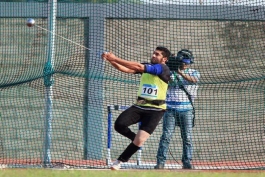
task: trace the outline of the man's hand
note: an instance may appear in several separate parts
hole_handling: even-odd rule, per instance
[[[180,68],[178,68],[177,73],[180,75],[186,80],[190,82],[195,83],[198,81],[197,78],[193,77],[195,76],[190,76],[189,74],[185,74],[184,71],[185,70],[180,70]]]
[[[145,69],[145,65],[142,64],[137,62],[129,61],[122,59],[114,55],[113,53],[109,52],[105,52],[101,55],[102,59],[103,59],[108,61],[117,69],[123,72],[130,73],[143,73]]]
[[[178,67],[177,73],[181,75],[182,77],[183,73],[183,70],[180,69],[180,67]]]
[[[112,53],[110,52],[105,52],[101,55],[102,59],[110,61],[114,61],[117,57]]]

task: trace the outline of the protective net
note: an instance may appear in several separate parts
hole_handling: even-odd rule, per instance
[[[25,167],[90,168],[109,168],[112,161],[116,160],[131,141],[113,130],[113,124],[119,114],[135,102],[141,76],[137,74],[127,74],[118,71],[107,62],[103,61],[99,55],[104,51],[111,51],[119,57],[130,61],[149,62],[152,54],[157,45],[167,46],[173,54],[184,48],[190,49],[196,59],[192,67],[200,72],[198,95],[194,103],[196,111],[196,124],[192,131],[193,149],[192,163],[195,169],[264,169],[265,165],[264,131],[265,119],[265,83],[264,79],[265,59],[265,22],[265,0],[247,1],[217,1],[167,0],[147,1],[141,0],[128,3],[120,1],[109,1],[105,3],[77,3],[57,1],[25,2],[0,2],[0,142],[0,162],[2,168]],[[162,120],[155,131],[136,154],[126,163],[122,164],[122,168],[129,169],[135,168],[146,169],[153,169],[156,164],[156,156],[162,129]],[[170,169],[182,169],[182,143],[179,127],[177,127],[171,141],[165,168]],[[26,24],[26,18],[34,18],[35,26],[29,28]],[[131,126],[132,131],[138,132],[138,124]]]

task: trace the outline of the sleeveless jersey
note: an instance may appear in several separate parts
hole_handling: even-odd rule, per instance
[[[147,73],[143,73],[141,78],[140,85],[137,96],[144,98],[148,100],[165,100],[166,98],[166,94],[168,87],[168,81],[166,81],[166,82],[161,79],[161,77]],[[158,105],[160,106],[147,103],[143,104],[136,103],[136,105],[140,106],[149,107],[155,108],[166,109],[166,104]],[[169,76],[169,69],[168,71],[167,70],[165,71],[166,73],[167,71]]]

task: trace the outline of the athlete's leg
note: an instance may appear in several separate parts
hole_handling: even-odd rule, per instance
[[[135,133],[130,130],[129,126],[138,123],[140,119],[140,115],[141,111],[140,109],[133,106],[129,108],[122,112],[116,120],[114,125],[114,129],[119,133],[128,138],[132,141],[133,141],[136,135]]]

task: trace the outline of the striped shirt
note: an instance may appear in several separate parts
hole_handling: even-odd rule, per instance
[[[171,72],[171,76],[170,76],[173,82],[172,84],[169,84],[169,88],[168,88],[166,101],[167,105],[167,109],[173,109],[179,111],[185,111],[192,110],[193,108],[185,91],[179,88],[179,86],[181,83],[190,94],[193,102],[197,95],[198,86],[197,83],[193,83],[186,80],[180,75],[176,73],[175,74]],[[189,68],[184,71],[185,74],[189,74],[191,76],[196,77],[199,82],[200,75],[198,71],[193,69],[192,69]],[[179,83],[175,76],[176,74],[180,80],[180,82]]]

